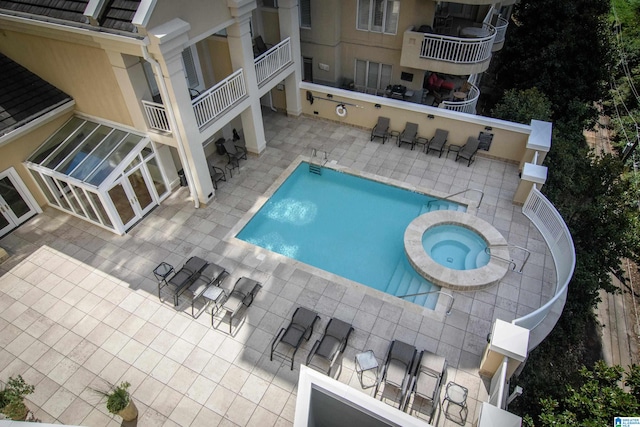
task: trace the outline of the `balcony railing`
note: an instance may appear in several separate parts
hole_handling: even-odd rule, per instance
[[[240,69],[235,72],[214,86],[210,88],[197,97],[192,100],[192,103],[198,126],[201,129],[241,99],[247,95],[243,70]]]
[[[441,107],[449,110],[472,114],[476,114],[476,107],[477,103],[480,93],[479,89],[475,85],[471,85],[471,87],[467,96],[467,99],[463,101],[442,101]]]
[[[490,58],[492,49],[496,35],[496,28],[489,24],[484,24],[482,29],[490,35],[476,38],[466,38],[449,36],[430,33],[425,33],[420,52],[420,57],[426,59],[430,59],[451,62],[461,64],[471,64],[483,62]]]
[[[164,105],[153,102],[142,100],[142,102],[149,126],[152,129],[159,130],[165,132],[172,132],[169,123],[166,111]]]
[[[494,42],[496,44],[504,42],[507,28],[508,26],[508,20],[505,19],[501,17],[498,17],[497,20],[495,27],[496,31],[496,34]]]
[[[279,72],[279,71],[292,62],[291,45],[290,38],[287,38],[274,46],[266,52],[254,59],[257,81],[259,87],[266,83],[269,79]]]

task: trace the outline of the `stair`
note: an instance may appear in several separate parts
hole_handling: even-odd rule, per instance
[[[466,212],[466,207],[453,202],[442,200],[436,200],[428,203],[423,206],[420,212],[420,216],[424,213],[442,210],[449,210],[453,211]]]
[[[417,275],[408,262],[404,255],[399,258],[398,263],[391,277],[387,286],[383,291],[389,294],[398,296],[401,295],[429,292],[433,287],[432,285]],[[405,300],[423,306],[433,307],[438,298],[438,294],[429,294],[427,295],[420,295],[412,297],[402,298]]]

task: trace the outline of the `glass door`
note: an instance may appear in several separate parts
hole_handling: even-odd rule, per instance
[[[39,209],[36,203],[13,168],[0,173],[0,235],[1,237],[39,212]]]
[[[142,216],[146,215],[153,207],[157,205],[151,193],[149,184],[142,170],[142,166],[127,175],[128,181],[134,194],[135,203]]]
[[[134,208],[134,195],[126,180],[119,181],[108,192],[110,198],[117,213],[120,218],[125,230],[134,224],[142,216],[137,214]]]

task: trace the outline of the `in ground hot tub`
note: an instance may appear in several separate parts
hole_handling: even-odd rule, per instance
[[[434,211],[420,216],[411,222],[405,231],[404,240],[406,254],[413,268],[426,279],[437,285],[456,290],[474,290],[483,289],[497,284],[507,273],[510,259],[507,242],[498,230],[487,222],[473,215],[452,211]]]

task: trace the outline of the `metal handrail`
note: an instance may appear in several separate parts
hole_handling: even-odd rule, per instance
[[[476,191],[480,193],[481,195],[480,199],[478,203],[478,208],[479,208],[482,202],[484,196],[484,192],[482,190],[471,188],[467,188],[467,189],[451,194],[448,195],[440,199],[432,200],[427,203],[427,207],[429,207],[431,203],[438,202],[436,201],[442,200],[446,200],[457,195],[464,193],[468,191]]]
[[[501,260],[509,262],[513,264],[513,269],[515,272],[516,264],[513,260],[508,260],[504,258],[491,254],[490,249],[493,247],[505,247],[519,249],[525,252],[526,255],[520,268],[517,272],[522,274],[524,268],[531,254],[529,250],[525,248],[520,246],[507,243],[502,245],[495,245],[489,246],[485,248],[485,252],[491,256]]]
[[[446,292],[439,290],[437,291],[432,291],[417,293],[398,296],[396,297],[400,298],[404,298],[408,297],[425,295],[437,293],[445,295],[449,297],[450,297],[450,299],[449,304],[447,308],[446,315],[450,315],[452,310],[453,305],[455,301],[455,298],[450,294]]]

